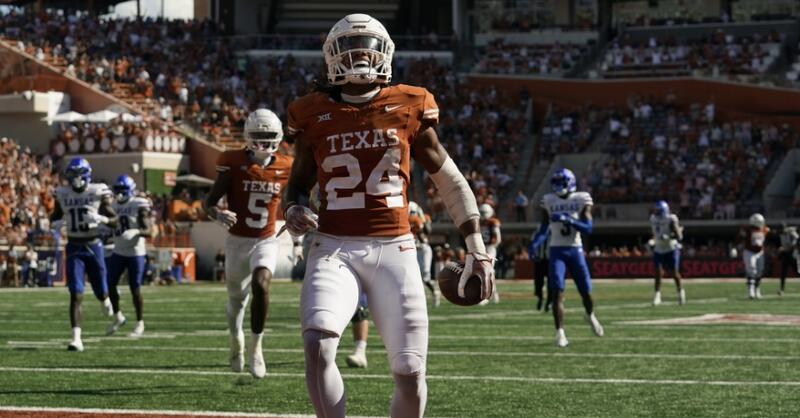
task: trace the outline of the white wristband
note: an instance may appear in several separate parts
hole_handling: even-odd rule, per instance
[[[469,235],[465,238],[467,253],[479,253],[486,254],[486,249],[481,234],[476,232]]]

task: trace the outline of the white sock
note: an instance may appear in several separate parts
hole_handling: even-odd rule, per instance
[[[101,303],[103,306],[107,308],[107,307],[111,306],[111,303],[109,298],[105,298]]]
[[[355,340],[355,345],[354,354],[363,353],[365,352],[367,345],[367,341],[365,340],[357,340],[356,342]]]
[[[262,333],[251,333],[252,342],[255,348],[256,347],[261,347],[263,335],[263,331]]]
[[[120,322],[125,319],[125,317],[121,310],[116,313],[116,320]]]
[[[79,327],[73,327],[72,330],[72,339],[75,340],[80,340],[81,338],[81,328]]]
[[[141,327],[142,329],[144,328],[144,324],[143,320],[139,320],[141,321],[137,321],[136,326],[137,327]]]

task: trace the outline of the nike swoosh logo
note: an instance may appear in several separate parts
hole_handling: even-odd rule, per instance
[[[280,175],[284,172],[282,170],[276,170],[276,175]]]
[[[386,112],[390,112],[403,106],[401,105],[398,105],[394,106],[385,106],[385,110]]]
[[[415,247],[405,247],[401,245],[399,245],[399,249],[402,253],[403,252],[415,249]]]

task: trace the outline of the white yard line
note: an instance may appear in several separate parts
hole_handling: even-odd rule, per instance
[[[444,351],[432,350],[427,353],[431,356],[484,357],[563,357],[586,358],[635,358],[658,359],[697,359],[720,360],[767,360],[800,361],[800,356],[766,355],[739,355],[735,354],[721,355],[697,354],[651,353],[615,353],[527,352],[485,351]],[[132,350],[136,351],[213,352],[228,352],[230,348],[222,347],[208,347],[134,346],[110,346],[104,345],[96,349],[103,351],[107,350],[122,351]],[[52,349],[63,351],[64,347],[64,341],[56,342],[10,341],[8,348],[29,348]],[[304,349],[298,348],[287,349],[275,348],[265,348],[264,351],[268,353],[285,353],[302,354]],[[386,352],[381,349],[372,349],[367,351],[372,355],[382,355]]]
[[[800,381],[720,381],[716,380],[638,379],[577,378],[547,378],[504,376],[428,375],[427,380],[460,381],[504,381],[530,383],[575,383],[598,384],[640,384],[663,385],[698,385],[721,386],[800,386]],[[156,374],[210,376],[242,376],[246,374],[223,371],[146,369],[115,369],[93,368],[56,368],[0,367],[0,371],[9,372],[42,373],[95,373],[118,374]],[[345,374],[344,377],[351,379],[375,379],[388,380],[393,378],[388,374]],[[305,373],[267,373],[267,377],[305,378]]]
[[[59,408],[0,406],[0,412],[29,412],[64,413],[89,414],[108,415],[110,414],[117,415],[121,414],[146,416],[155,414],[160,415],[196,416],[245,417],[294,418],[314,418],[314,415],[290,414],[281,414],[266,412],[253,413],[235,412],[212,411],[150,410],[112,409],[86,408]],[[369,418],[367,417],[353,417],[356,418]]]
[[[728,342],[736,344],[744,342],[764,343],[765,337],[685,337],[659,336],[651,337],[647,336],[621,337],[605,336],[601,338],[590,336],[570,336],[569,340],[590,340],[600,342],[606,341],[653,342]],[[218,339],[228,335],[227,330],[201,330],[190,332],[147,332],[140,338],[127,338],[123,329],[119,335],[108,337],[103,333],[83,332],[84,339],[91,338],[98,341],[111,342],[123,342],[147,340],[172,339],[179,337],[205,337]],[[434,333],[429,336],[429,340],[479,340],[483,341],[488,339],[503,341],[550,341],[554,338],[549,335],[450,335],[438,333]],[[62,337],[48,340],[32,340],[26,341],[32,343],[51,341],[68,341],[69,331],[49,331],[15,330],[0,332],[0,338],[5,337],[21,336]],[[272,332],[268,329],[265,334],[266,344],[269,344],[270,338],[301,338],[301,333]],[[768,337],[769,343],[800,343],[800,335],[796,338],[784,337],[775,338]],[[697,325],[660,325],[658,329],[690,326],[698,330]],[[755,332],[755,327],[739,327],[743,330]],[[373,335],[370,341],[380,341],[380,337]],[[758,328],[758,332],[765,330],[776,330],[776,328]],[[731,326],[723,325],[712,325],[716,327],[726,327],[727,332]],[[8,344],[19,343],[15,340],[8,340]],[[777,330],[790,330],[786,328],[777,328]]]

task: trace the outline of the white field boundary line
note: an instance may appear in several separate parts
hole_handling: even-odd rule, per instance
[[[147,416],[155,414],[160,415],[193,416],[231,417],[288,418],[314,418],[314,415],[290,414],[279,414],[267,412],[254,413],[234,412],[212,411],[193,411],[189,410],[185,411],[175,410],[141,410],[119,409],[79,408],[63,408],[0,406],[0,412],[36,412],[59,413],[91,414],[104,415],[136,415]],[[371,418],[369,417],[353,417],[356,418]]]
[[[589,353],[539,352],[454,351],[442,351],[432,350],[427,353],[431,356],[486,357],[541,357],[596,358],[634,358],[657,359],[697,359],[720,360],[764,360],[773,361],[777,360],[794,361],[800,361],[800,356],[760,355],[714,355],[692,354],[652,353]],[[186,347],[132,346],[104,346],[97,350],[138,351],[166,351],[189,352],[228,352],[229,348],[215,347]],[[53,343],[49,342],[39,343],[21,341],[19,342],[9,342],[10,348],[42,348],[63,351],[63,342]],[[287,349],[269,348],[263,350],[268,353],[281,353],[302,354],[304,349]],[[372,349],[367,351],[372,355],[383,355],[386,351],[379,349]]]
[[[578,378],[562,378],[499,376],[479,376],[457,375],[448,376],[436,375],[427,375],[427,380],[458,381],[497,381],[531,383],[568,383],[605,384],[640,384],[663,385],[697,385],[720,386],[796,386],[800,387],[800,381],[726,381],[710,380],[642,379]],[[70,368],[37,368],[15,367],[0,367],[0,371],[9,372],[48,373],[94,373],[117,374],[160,374],[206,376],[242,376],[244,374],[224,371],[140,369]],[[342,374],[346,379],[381,380],[389,380],[393,377],[388,374]],[[305,378],[305,373],[267,373],[267,377]]]
[[[577,336],[568,338],[571,340],[616,341],[643,342],[647,341],[660,342],[730,342],[734,343],[749,342],[763,343],[765,338],[751,337],[673,337],[669,336],[659,337],[638,336],[632,337],[613,337],[605,336],[601,338],[592,336],[586,337]],[[83,333],[84,341],[90,341],[111,343],[115,342],[126,343],[132,341],[167,339],[171,340],[180,337],[212,337],[217,339],[228,336],[228,332],[212,330],[204,332],[162,332],[146,334],[137,338],[114,336],[107,337],[104,333]],[[483,340],[487,339],[509,341],[552,341],[552,336],[531,335],[451,335],[434,333],[429,336],[429,340]],[[64,337],[45,340],[18,341],[14,340],[7,340],[8,345],[23,342],[33,344],[51,341],[66,342],[68,337],[68,332],[54,331],[35,331],[21,330],[0,333],[0,338],[10,336],[24,336],[31,335]],[[265,344],[269,344],[270,338],[301,338],[300,333],[287,333],[267,332]],[[769,337],[769,343],[800,343],[800,335],[796,338],[783,337],[775,338]],[[379,336],[373,335],[369,340],[377,342],[381,341]],[[750,331],[754,329],[744,327]],[[658,326],[660,328],[670,326]]]

